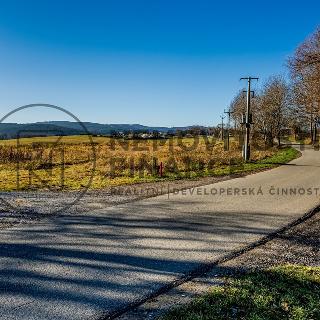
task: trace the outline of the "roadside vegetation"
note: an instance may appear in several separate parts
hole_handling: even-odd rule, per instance
[[[255,144],[255,148],[252,151],[252,161],[248,163],[243,163],[240,145],[236,138],[231,138],[230,149],[225,152],[223,142],[213,137],[199,136],[192,138],[185,138],[173,137],[169,139],[139,140],[135,139],[129,140],[104,137],[92,137],[93,145],[86,136],[70,136],[66,137],[20,138],[18,146],[16,140],[2,140],[0,144],[0,189],[4,191],[39,189],[76,190],[87,186],[94,170],[93,180],[90,187],[94,189],[117,185],[161,180],[190,179],[205,176],[226,175],[269,168],[289,161],[297,157],[300,152],[291,148],[266,148],[262,145]],[[159,167],[162,163],[162,176]]]
[[[232,278],[226,278],[226,286],[216,287],[212,288],[209,293],[196,299],[191,303],[172,310],[162,320],[220,320],[235,319],[258,320],[280,320],[284,319],[303,320],[320,319],[320,267],[311,267],[295,265],[276,266],[266,270],[252,272]]]

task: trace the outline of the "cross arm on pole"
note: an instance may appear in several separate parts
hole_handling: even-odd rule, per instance
[[[241,77],[240,80],[259,80],[259,78],[257,77]]]

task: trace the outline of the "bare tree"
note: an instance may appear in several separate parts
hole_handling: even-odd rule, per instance
[[[268,79],[265,84],[261,93],[260,93],[258,105],[256,112],[256,128],[263,132],[265,140],[267,144],[272,146],[275,138],[278,140],[278,146],[280,143],[281,131],[288,125],[289,105],[289,88],[285,80],[280,76],[273,76]]]
[[[232,116],[235,126],[236,129],[239,129],[241,126],[243,114],[245,113],[246,107],[246,98],[243,92],[244,91],[240,91],[234,98],[231,103],[230,106],[230,111],[232,112]]]
[[[293,82],[293,95],[296,107],[304,111],[304,117],[309,120],[310,127],[311,141],[314,142],[317,136],[317,123],[319,122],[320,114],[320,28],[319,28],[297,48],[293,57],[290,58],[288,64]]]
[[[231,116],[235,126],[235,131],[239,133],[242,131],[243,127],[242,123],[243,121],[243,116],[245,115],[247,102],[246,99],[246,95],[244,91],[240,91],[234,98],[231,103],[230,106]],[[255,112],[257,108],[257,103],[258,93],[255,94],[255,99],[251,99],[251,112],[255,117]],[[254,131],[251,132],[254,133]]]

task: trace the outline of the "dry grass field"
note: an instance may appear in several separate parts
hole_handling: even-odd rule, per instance
[[[170,139],[148,140],[134,140],[114,139],[106,137],[67,136],[65,137],[49,137],[25,138],[0,141],[0,190],[4,191],[36,189],[51,189],[58,190],[62,189],[75,190],[85,187],[90,184],[90,188],[103,188],[108,186],[167,179],[193,178],[201,176],[230,174],[232,172],[248,171],[272,166],[279,161],[287,162],[298,155],[292,149],[279,149],[273,148],[266,150],[262,148],[252,150],[252,163],[244,164],[241,158],[241,152],[238,142],[233,140],[230,145],[230,151],[225,151],[221,141],[217,141],[211,137],[183,138],[174,137]],[[163,167],[163,176],[160,177],[158,167],[162,161]]]

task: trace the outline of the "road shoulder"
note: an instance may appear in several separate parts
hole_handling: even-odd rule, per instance
[[[296,264],[308,266],[320,266],[320,242],[319,238],[320,230],[320,212],[318,211],[310,214],[307,219],[274,235],[272,239],[249,250],[231,259],[217,264],[204,274],[181,284],[160,295],[125,313],[116,319],[127,320],[157,319],[171,308],[188,303],[198,296],[207,293],[212,286],[220,286],[224,284],[224,277],[255,270],[264,270],[273,266],[288,264]]]

